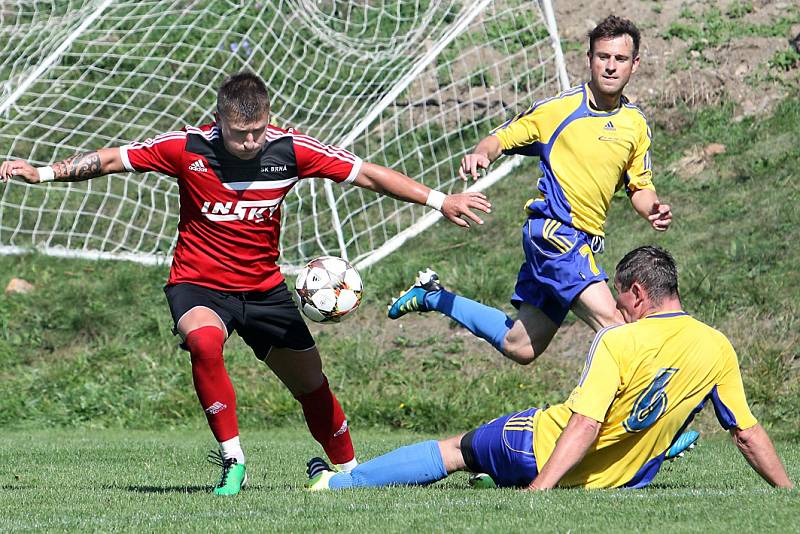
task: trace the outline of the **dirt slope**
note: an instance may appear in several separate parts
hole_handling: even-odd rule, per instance
[[[577,83],[585,79],[587,72],[586,55],[586,33],[609,13],[632,19],[642,30],[641,66],[625,93],[635,102],[641,105],[653,121],[672,128],[681,126],[676,111],[683,106],[694,108],[727,99],[737,103],[737,118],[766,111],[790,91],[800,87],[800,65],[796,62],[788,64],[795,56],[792,39],[800,33],[800,1],[738,0],[723,0],[696,2],[681,0],[555,0],[554,5],[561,38],[569,43],[565,54],[571,82]]]

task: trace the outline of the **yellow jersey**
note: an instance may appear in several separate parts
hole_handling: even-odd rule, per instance
[[[559,485],[566,487],[641,487],[649,483],[658,471],[673,440],[680,435],[707,401],[711,401],[720,424],[727,429],[734,427],[746,430],[757,423],[747,404],[736,354],[730,343],[723,334],[682,312],[666,312],[651,315],[636,322],[607,328],[598,332],[590,349],[580,382],[566,402],[537,412],[533,418],[535,456],[540,467],[546,463],[573,412],[584,415],[602,423],[598,438],[581,462],[560,481]]]
[[[650,151],[651,133],[644,114],[623,96],[619,108],[609,112],[595,110],[589,105],[589,85],[585,84],[568,90],[552,98],[536,102],[530,108],[492,131],[499,140],[504,153],[538,156],[543,174],[538,183],[539,196],[526,204],[526,208],[533,214],[557,220],[589,234],[603,236],[607,212],[614,193],[624,186],[628,194],[641,189],[653,189]]]

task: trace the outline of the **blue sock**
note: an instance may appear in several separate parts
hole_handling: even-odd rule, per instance
[[[433,440],[399,448],[364,463],[360,464],[349,473],[338,473],[330,479],[329,485],[330,489],[344,489],[354,487],[377,487],[389,485],[425,485],[445,478],[447,475],[437,441]]]
[[[453,319],[479,337],[487,341],[502,354],[504,337],[515,322],[501,311],[497,309],[449,292],[445,290],[432,293],[427,294],[424,299],[424,303],[429,309],[437,311]]]

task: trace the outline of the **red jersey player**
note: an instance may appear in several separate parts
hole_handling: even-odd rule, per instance
[[[472,210],[489,211],[490,205],[483,193],[442,194],[390,169],[366,162],[348,151],[290,129],[282,129],[269,124],[270,112],[268,92],[262,79],[246,71],[227,78],[218,91],[216,122],[197,128],[191,126],[138,143],[81,154],[47,167],[35,168],[23,161],[4,161],[0,167],[0,181],[17,175],[29,183],[85,180],[116,172],[159,172],[177,178],[180,195],[178,239],[165,291],[175,326],[191,356],[193,380],[197,395],[220,449],[217,459],[223,473],[213,492],[219,495],[236,495],[246,481],[245,458],[239,440],[235,393],[224,365],[223,346],[228,336],[235,330],[280,379],[301,404],[308,428],[333,462],[346,472],[357,464],[344,412],[328,385],[315,343],[290,295],[277,264],[279,252],[280,208],[283,197],[300,178],[319,177],[351,184],[407,201],[434,207],[455,224],[465,227],[483,222]]]

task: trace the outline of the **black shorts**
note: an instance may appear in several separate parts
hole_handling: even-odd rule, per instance
[[[298,309],[287,288],[283,282],[269,291],[235,292],[224,292],[188,283],[169,285],[164,288],[177,334],[177,323],[191,309],[199,306],[208,308],[216,313],[225,326],[227,336],[235,331],[253,350],[257,358],[264,360],[272,347],[303,351],[314,347],[315,343]]]

